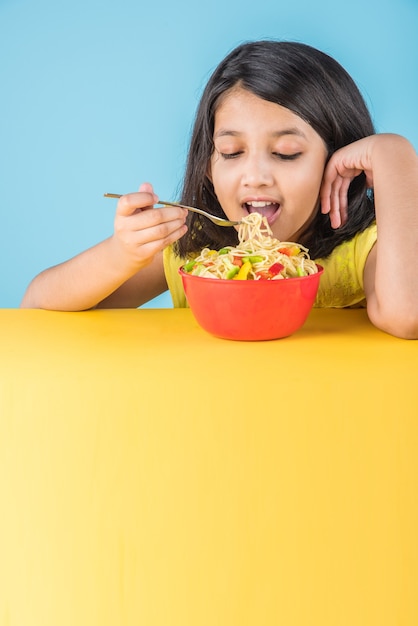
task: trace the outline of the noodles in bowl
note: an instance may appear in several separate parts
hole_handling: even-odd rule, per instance
[[[186,263],[183,267],[184,271],[195,276],[211,278],[242,280],[273,280],[305,276],[317,273],[318,269],[316,265],[310,258],[307,249],[301,245],[291,242],[282,242],[272,237],[272,232],[266,219],[260,213],[252,213],[243,219],[238,232],[239,243],[236,247],[230,246],[225,247],[218,251],[207,248],[203,249],[200,255]]]
[[[297,243],[280,241],[274,238],[266,219],[258,213],[252,213],[242,220],[239,230],[239,242],[237,246],[228,246],[217,251],[206,248],[196,257],[186,262],[179,270],[189,305],[198,323],[211,334],[225,338],[241,340],[261,340],[281,338],[292,334],[304,324],[314,303],[323,269],[311,260],[307,249]]]

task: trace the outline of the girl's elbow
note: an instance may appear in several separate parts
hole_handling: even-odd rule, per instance
[[[404,339],[418,339],[418,304],[414,303],[409,306],[398,306],[395,302],[385,306],[369,305],[368,303],[367,310],[370,321],[378,328],[383,331],[396,337]]]
[[[25,293],[19,305],[19,308],[25,309],[26,308],[38,308],[32,300],[28,294],[29,293]]]
[[[36,290],[33,290],[30,284],[28,288],[24,294],[22,299],[18,307],[24,309],[30,308],[28,309],[40,309],[44,308],[42,300],[36,292]]]

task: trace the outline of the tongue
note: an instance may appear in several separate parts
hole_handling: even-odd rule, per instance
[[[259,213],[263,216],[267,218],[271,217],[275,214],[279,207],[279,205],[277,204],[270,204],[263,207],[254,207],[251,205],[247,205],[247,209],[249,213]]]

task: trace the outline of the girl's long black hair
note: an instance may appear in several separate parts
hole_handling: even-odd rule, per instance
[[[328,158],[338,149],[359,139],[375,133],[371,117],[363,98],[353,79],[337,61],[321,51],[302,43],[286,41],[264,40],[242,44],[229,53],[213,72],[202,95],[197,111],[191,138],[181,196],[181,203],[197,206],[221,217],[226,217],[215,195],[213,186],[207,175],[208,166],[214,147],[213,140],[215,112],[223,95],[237,85],[265,100],[276,103],[289,109],[311,125],[324,141],[328,149]],[[339,244],[351,238],[371,224],[375,217],[373,196],[366,188],[365,177],[362,173],[352,181],[348,195],[349,204],[347,224],[337,230],[330,227],[329,216],[318,211],[308,230],[299,238],[299,242],[308,247],[312,258],[326,257]],[[220,228],[198,215],[189,213],[188,220],[189,231],[175,244],[176,253],[182,257],[199,252],[205,247],[218,248],[237,243],[237,231],[232,228]]]

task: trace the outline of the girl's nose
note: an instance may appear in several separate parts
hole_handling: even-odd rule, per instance
[[[243,164],[242,179],[242,183],[244,186],[256,188],[262,186],[268,186],[272,185],[274,179],[271,165],[266,157],[259,155],[255,155],[251,156],[248,156]]]

